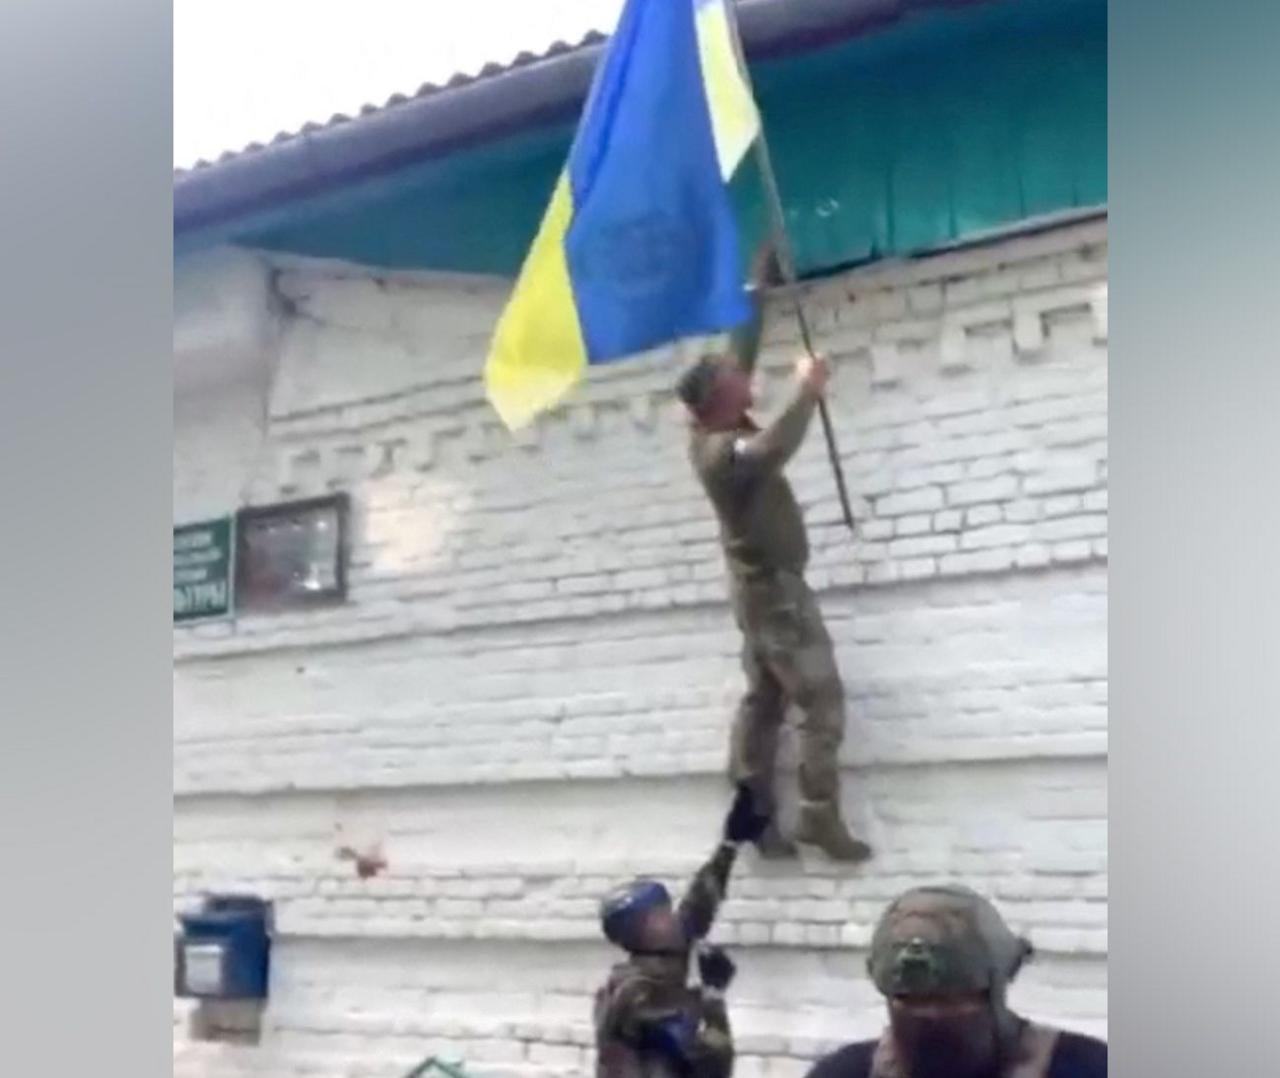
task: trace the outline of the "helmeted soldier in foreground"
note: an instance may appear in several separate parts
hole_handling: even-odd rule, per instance
[[[664,886],[656,880],[642,878],[607,894],[600,907],[604,936],[629,953],[627,960],[615,966],[596,998],[594,1020],[596,1036],[598,1078],[728,1078],[733,1068],[733,1042],[723,995],[735,973],[735,966],[722,949],[702,943],[726,894],[729,877],[741,843],[756,840],[768,821],[755,811],[749,790],[741,786],[723,825],[722,841],[706,864],[696,873],[677,907]],[[697,946],[700,987],[689,985],[690,957]]]
[[[884,914],[874,934],[868,968],[873,982],[888,1001],[889,1026],[880,1039],[850,1044],[816,1063],[807,1078],[1106,1078],[1108,1046],[1097,1039],[1032,1023],[1012,1012],[1006,1002],[1007,988],[1031,953],[1030,943],[1012,933],[992,904],[968,888],[951,886],[911,890],[897,899]]]
[[[773,423],[761,429],[750,416],[752,377],[761,339],[763,311],[760,291],[771,274],[773,251],[767,244],[756,259],[755,319],[735,335],[729,355],[703,358],[682,375],[676,390],[691,416],[689,457],[716,514],[728,569],[733,613],[743,637],[742,660],[748,684],[733,727],[730,777],[750,786],[761,810],[773,815],[773,781],[780,733],[789,702],[803,713],[799,728],[801,808],[794,840],[817,846],[835,860],[859,861],[871,856],[870,846],[850,833],[841,815],[838,752],[845,730],[845,697],[831,642],[816,599],[803,578],[809,554],[805,522],[783,469],[803,441],[830,374],[824,360],[806,356],[796,364],[797,384],[791,400]],[[783,857],[796,854],[792,841],[773,824],[756,843],[764,856]]]

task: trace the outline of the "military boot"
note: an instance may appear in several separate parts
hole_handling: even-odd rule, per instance
[[[869,845],[851,834],[834,805],[808,804],[802,807],[794,837],[797,842],[818,847],[832,860],[844,862],[862,862],[873,856]]]

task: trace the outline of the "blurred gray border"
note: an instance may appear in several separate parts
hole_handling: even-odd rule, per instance
[[[1110,57],[1111,274],[1110,289],[1110,760],[1110,1031],[1115,1074],[1135,1078],[1280,1073],[1280,1038],[1274,1018],[1280,938],[1271,910],[1280,876],[1280,772],[1280,623],[1280,361],[1275,318],[1280,309],[1280,139],[1276,120],[1280,81],[1273,48],[1280,35],[1280,12],[1274,5],[1118,0],[1111,4]]]
[[[15,1],[0,8],[0,317],[0,487],[4,498],[0,544],[0,823],[3,1074],[17,1076],[115,1075],[154,1078],[171,1073],[172,636],[170,626],[172,445],[171,334],[172,6],[164,0]]]
[[[3,10],[4,167],[0,453],[5,490],[3,648],[0,652],[0,847],[6,868],[0,911],[0,953],[6,954],[5,1073],[161,1075],[170,1072],[171,636],[169,625],[171,424],[171,4],[155,0],[60,4],[21,0]],[[1115,1074],[1134,1078],[1275,1073],[1280,1051],[1272,1013],[1280,948],[1271,902],[1279,884],[1280,582],[1280,359],[1274,315],[1280,308],[1280,139],[1276,133],[1280,12],[1269,6],[1165,0],[1117,0],[1112,9],[1111,111],[1112,406],[1111,597],[1111,1037]]]

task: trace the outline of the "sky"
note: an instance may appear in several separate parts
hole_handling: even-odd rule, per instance
[[[381,104],[394,93],[411,93],[425,82],[439,82],[460,71],[472,74],[489,61],[508,62],[521,51],[541,52],[558,39],[574,41],[591,29],[611,30],[624,0],[174,0],[174,165],[182,167],[256,141],[265,142],[282,130],[294,131],[309,121],[323,122],[335,113],[355,113],[366,103]]]

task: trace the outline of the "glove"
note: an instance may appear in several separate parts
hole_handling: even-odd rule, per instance
[[[736,966],[723,949],[714,945],[702,945],[698,951],[698,961],[700,980],[704,986],[719,991],[725,991],[736,974]]]
[[[757,812],[750,789],[743,784],[738,786],[737,794],[724,822],[723,836],[726,841],[735,844],[758,841],[768,825],[770,818]]]

